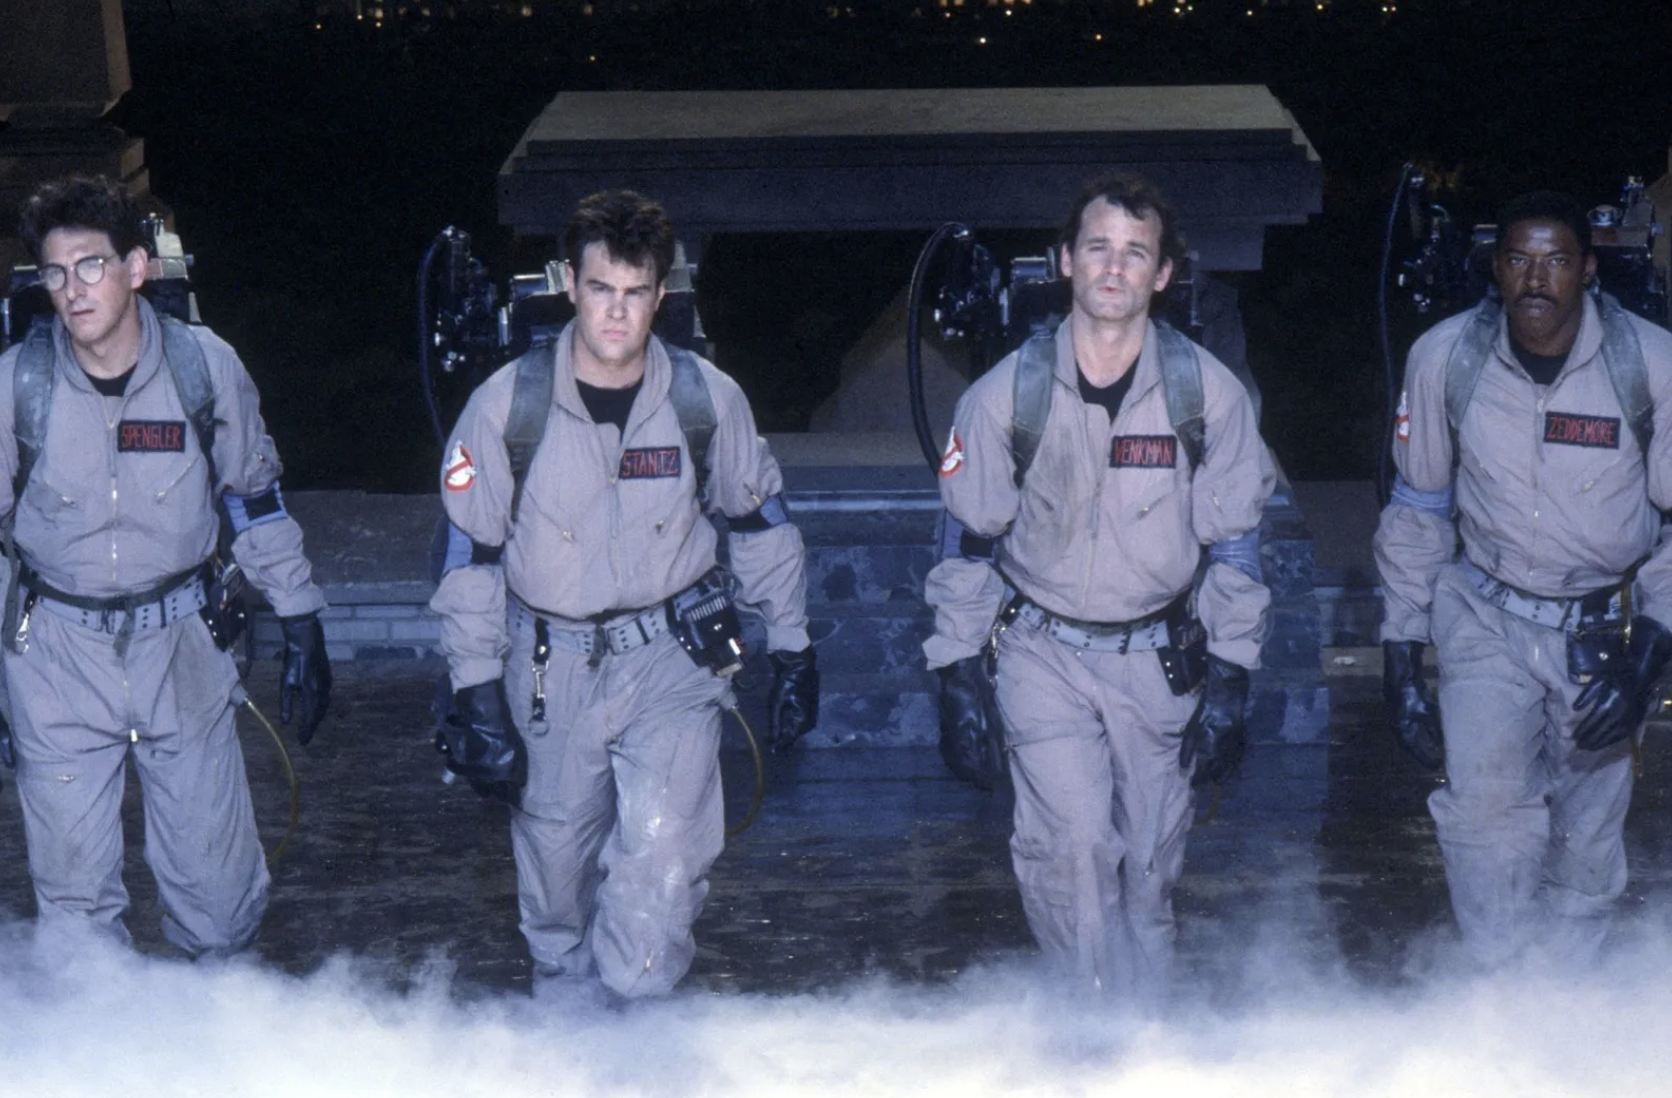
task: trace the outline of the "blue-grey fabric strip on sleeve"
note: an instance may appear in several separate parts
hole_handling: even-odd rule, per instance
[[[1208,548],[1208,554],[1211,561],[1225,564],[1237,569],[1258,583],[1263,582],[1260,558],[1259,530],[1256,528],[1236,538],[1224,539],[1211,544]]]
[[[1447,520],[1451,520],[1453,509],[1453,487],[1449,483],[1445,488],[1432,491],[1419,491],[1410,486],[1401,475],[1396,475],[1390,501]]]

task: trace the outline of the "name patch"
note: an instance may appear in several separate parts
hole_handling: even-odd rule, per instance
[[[618,474],[620,479],[678,478],[682,470],[682,451],[677,447],[639,448],[625,450],[622,456]]]
[[[1621,418],[1616,418],[1578,415],[1556,412],[1546,412],[1544,441],[1548,443],[1594,448],[1618,449]]]
[[[118,424],[118,448],[120,453],[183,453],[185,446],[185,432],[186,424],[182,421],[158,421],[124,420]]]
[[[1177,437],[1170,436],[1117,436],[1112,440],[1110,462],[1110,468],[1172,468],[1176,466]]]

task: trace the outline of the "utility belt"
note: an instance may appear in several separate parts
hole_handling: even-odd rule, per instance
[[[200,565],[171,577],[152,587],[126,595],[99,597],[82,596],[60,590],[47,583],[32,569],[23,566],[20,582],[25,591],[17,638],[20,645],[26,638],[30,612],[37,606],[83,628],[124,637],[139,629],[160,628],[201,610],[207,604],[205,568]]]
[[[1619,582],[1578,596],[1548,597],[1532,594],[1499,580],[1466,559],[1460,564],[1464,575],[1484,600],[1505,612],[1538,625],[1563,630],[1567,635],[1567,660],[1569,676],[1574,683],[1586,684],[1610,663],[1624,659],[1629,636],[1636,574],[1643,561],[1634,562]]]
[[[725,677],[741,669],[744,654],[741,625],[730,595],[726,573],[716,566],[688,587],[653,607],[634,611],[608,612],[585,619],[572,619],[533,608],[513,596],[513,629],[533,629],[534,721],[545,717],[544,675],[553,648],[586,656],[589,667],[597,669],[606,654],[621,654],[647,645],[664,634],[674,633],[695,663]]]
[[[998,634],[1018,619],[1044,632],[1052,639],[1080,650],[1124,654],[1153,651],[1157,653],[1171,692],[1181,696],[1194,690],[1206,675],[1206,629],[1193,613],[1193,590],[1187,588],[1161,609],[1137,619],[1123,622],[1089,622],[1051,612],[1017,591],[1007,602],[996,620],[990,651],[996,652]]]

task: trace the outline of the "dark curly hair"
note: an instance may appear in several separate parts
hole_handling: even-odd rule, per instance
[[[1577,199],[1567,193],[1550,190],[1541,190],[1518,195],[1505,203],[1498,213],[1494,248],[1501,251],[1511,228],[1518,223],[1534,220],[1552,221],[1565,225],[1571,229],[1579,243],[1582,255],[1592,252],[1592,237],[1589,219]]]
[[[36,263],[41,263],[43,242],[51,232],[58,229],[88,230],[107,234],[117,256],[127,256],[136,247],[145,248],[148,243],[140,207],[121,184],[105,176],[71,175],[41,185],[22,205],[19,214],[19,234]]]
[[[649,260],[654,264],[657,285],[665,281],[674,261],[675,245],[672,222],[659,204],[633,191],[613,190],[591,194],[580,201],[563,234],[564,257],[577,272],[586,246],[601,241],[613,259],[639,267]]]

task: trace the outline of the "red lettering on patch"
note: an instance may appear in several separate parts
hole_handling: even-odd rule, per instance
[[[618,473],[620,479],[642,479],[677,478],[682,472],[681,450],[677,447],[627,449],[622,455]]]
[[[123,420],[118,425],[118,450],[122,453],[180,453],[184,452],[185,425],[183,421],[157,421]]]
[[[1547,443],[1593,448],[1618,449],[1621,419],[1616,417],[1598,417],[1547,411],[1543,441]]]
[[[1174,436],[1117,436],[1111,442],[1110,468],[1172,468],[1176,466],[1178,439]]]

